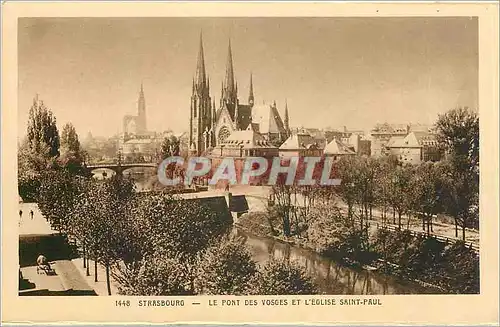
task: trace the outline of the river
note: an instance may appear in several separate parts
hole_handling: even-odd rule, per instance
[[[273,257],[278,259],[285,258],[295,261],[304,266],[308,273],[313,277],[321,292],[325,294],[372,295],[397,294],[437,294],[438,292],[434,289],[424,287],[414,282],[407,282],[373,271],[369,271],[342,266],[330,259],[309,250],[295,246],[266,237],[261,237],[250,234],[238,229],[235,230],[236,235],[243,237],[250,248],[254,259],[259,263],[263,263]]]
[[[375,271],[370,271],[342,266],[330,259],[315,252],[266,237],[262,237],[247,233],[236,228],[234,232],[238,235],[244,238],[252,253],[254,260],[259,263],[263,263],[272,258],[285,258],[295,261],[304,266],[308,273],[313,277],[321,292],[327,294],[369,295],[400,294],[436,294],[440,292],[433,288],[424,287],[414,282],[409,282],[403,281],[392,276],[385,275]],[[138,176],[135,180],[137,189],[140,190],[145,188],[144,176]]]

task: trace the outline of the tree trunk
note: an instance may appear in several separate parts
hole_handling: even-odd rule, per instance
[[[90,276],[90,270],[89,272],[90,267],[88,255],[87,258],[83,260],[86,260],[86,276]]]
[[[425,215],[422,214],[422,228],[425,233]]]
[[[370,204],[369,209],[370,219],[374,218],[373,217],[372,211],[373,207],[372,204]]]
[[[466,229],[465,220],[464,223],[462,227],[462,239],[465,243],[466,237]]]
[[[393,209],[393,224],[396,224],[396,212],[394,208]]]
[[[398,212],[398,224],[400,230],[402,226],[402,216],[401,212]]]
[[[454,217],[455,227],[455,237],[458,238],[458,221],[456,217]]]
[[[427,218],[427,235],[430,235],[430,220],[431,219]]]
[[[283,218],[283,232],[286,237],[290,236],[290,223],[289,212],[285,212]],[[288,211],[289,209],[290,208],[285,209]]]
[[[106,271],[106,279],[108,295],[111,295],[111,291],[110,278],[110,273],[109,264],[107,264],[105,265]]]
[[[271,215],[269,214],[268,213],[268,217],[267,219],[271,232],[271,233],[274,237],[276,234],[274,227],[272,223]]]
[[[95,259],[94,264],[94,273],[95,277],[94,278],[94,282],[98,282],[98,276],[97,265],[97,261],[95,258],[94,261]]]
[[[83,243],[83,268],[86,268],[86,252],[85,243]]]
[[[191,294],[194,294],[192,295],[196,294],[195,291],[195,279],[196,278],[192,277],[191,276],[190,281]]]

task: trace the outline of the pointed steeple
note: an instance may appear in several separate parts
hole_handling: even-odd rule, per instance
[[[235,102],[237,96],[237,92],[235,88],[235,83],[233,63],[232,56],[231,42],[229,39],[228,52],[226,66],[226,72],[224,82],[224,100],[225,100],[231,103]]]
[[[250,82],[249,93],[248,102],[252,107],[254,103],[253,80],[253,77],[251,72],[250,77]]]
[[[202,33],[200,32],[199,50],[198,54],[196,71],[195,78],[195,82],[198,89],[198,90],[202,90],[203,88],[206,84],[206,74],[204,60],[204,55],[203,44]]]
[[[194,143],[194,147],[198,156],[209,147],[209,143],[207,140],[207,130],[210,130],[212,125],[212,112],[209,85],[209,77],[206,71],[204,59],[203,38],[200,32],[199,43],[199,48],[197,60],[196,71],[193,80],[193,92],[191,98],[190,121],[190,142]]]
[[[285,129],[287,133],[290,133],[289,119],[289,115],[287,103],[287,100],[285,100],[285,110],[284,121]]]
[[[138,118],[139,122],[138,127],[138,131],[141,133],[146,131],[146,108],[144,92],[143,83],[141,82],[140,90],[139,94],[138,103]]]
[[[141,82],[140,90],[139,94],[138,103],[138,109],[139,115],[141,115],[141,111],[145,111],[145,98],[144,94],[143,83]]]

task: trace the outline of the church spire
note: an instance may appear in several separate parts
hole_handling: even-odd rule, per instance
[[[287,103],[287,100],[285,100],[285,110],[284,121],[285,129],[287,133],[290,133],[289,119],[289,115]]]
[[[138,105],[138,112],[140,116],[142,114],[140,113],[145,111],[145,98],[144,94],[143,83],[141,82],[140,90],[139,94]]]
[[[190,143],[192,143],[196,154],[199,155],[209,147],[209,143],[207,140],[207,132],[211,127],[212,122],[211,111],[211,101],[209,87],[209,77],[207,73],[204,60],[203,37],[200,31],[199,42],[199,47],[195,74],[193,78],[193,92],[191,97],[190,120]]]
[[[206,74],[204,60],[203,41],[202,37],[202,33],[200,32],[199,50],[198,54],[196,71],[195,78],[195,82],[198,90],[203,90],[205,85],[206,85]]]
[[[224,100],[225,100],[231,103],[234,103],[237,97],[237,92],[235,88],[235,84],[234,71],[232,57],[231,41],[229,39],[228,52],[226,67],[226,72],[224,82]]]
[[[249,93],[248,102],[252,107],[254,103],[253,80],[253,77],[251,72],[250,77],[250,82]]]
[[[140,91],[138,101],[138,118],[139,122],[138,127],[138,131],[141,133],[146,131],[146,108],[144,92],[143,84],[141,81]]]

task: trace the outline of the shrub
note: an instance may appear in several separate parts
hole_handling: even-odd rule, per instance
[[[417,279],[439,286],[450,292],[471,294],[479,293],[479,256],[461,241],[448,245],[434,238],[422,236],[414,237],[407,231],[390,231],[381,229],[376,232],[373,248],[379,255],[400,268],[392,269],[391,273],[399,275],[406,278]]]
[[[478,294],[480,291],[480,274],[479,255],[465,246],[464,242],[460,241],[448,247],[444,252],[443,257],[443,261],[447,263],[445,270],[446,276],[453,277],[445,279],[443,285],[455,293]]]
[[[202,255],[201,261],[197,270],[195,283],[197,293],[201,294],[216,295],[228,294],[233,295],[243,295],[247,293],[250,286],[250,282],[257,270],[255,262],[252,259],[252,255],[241,239],[229,238],[225,238],[218,245],[208,248]]]
[[[193,295],[190,288],[189,277],[183,263],[176,258],[170,258],[158,253],[143,259],[141,265],[136,274],[130,274],[127,284],[121,284],[119,288],[120,292],[125,295],[156,296],[175,295]]]
[[[259,271],[253,281],[252,293],[256,295],[298,295],[317,294],[318,292],[317,288],[310,276],[309,277],[303,267],[293,262],[274,259],[267,262]]]

